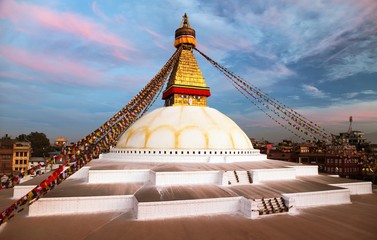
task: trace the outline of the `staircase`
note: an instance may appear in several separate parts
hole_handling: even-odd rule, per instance
[[[251,175],[249,171],[241,170],[236,170],[232,171],[228,171],[226,172],[227,182],[228,185],[242,185],[251,184],[252,182],[252,180]]]
[[[279,198],[269,198],[255,199],[256,203],[257,202],[259,213],[259,215],[265,215],[272,214],[283,213],[288,212],[288,207],[286,206],[282,197],[277,197]]]

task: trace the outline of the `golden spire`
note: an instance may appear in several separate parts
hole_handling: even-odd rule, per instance
[[[193,49],[196,45],[195,34],[195,30],[190,27],[187,14],[185,13],[179,28],[175,32],[175,39],[174,46],[183,48],[178,61],[174,67],[165,90],[162,97],[165,101],[165,106],[183,106],[187,105],[194,106],[207,106],[206,102],[206,98],[210,96],[210,91],[207,86],[204,78],[193,54]]]

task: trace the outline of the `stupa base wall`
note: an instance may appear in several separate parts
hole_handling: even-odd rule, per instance
[[[238,150],[222,149],[212,150],[204,149],[200,150],[196,149],[155,149],[151,150],[139,149],[130,149],[126,150],[122,149],[113,149],[109,152],[111,153],[101,154],[99,159],[104,159],[123,162],[175,162],[206,163],[226,163],[241,162],[260,161],[267,160],[267,155],[261,154],[259,150],[252,149],[250,150]]]
[[[294,202],[295,206],[298,208],[314,207],[321,206],[333,205],[342,204],[347,204],[351,203],[350,196],[350,191],[347,189],[340,189],[338,190],[319,191],[313,192],[290,193],[282,194],[284,198],[290,202]]]
[[[121,183],[119,182],[126,183],[130,182],[135,183],[135,182],[142,183],[151,183],[152,173],[152,171],[148,169],[139,169],[135,170],[90,170],[89,172],[88,183],[94,183],[92,184],[101,183]]]
[[[296,179],[296,173],[295,169],[291,168],[278,168],[274,169],[261,169],[251,170],[251,174],[253,182],[253,183],[257,183],[262,181],[275,180],[289,180]]]
[[[132,210],[134,206],[134,195],[119,195],[117,196],[102,196],[80,197],[72,197],[50,198],[42,198],[35,202],[29,206],[29,216],[47,216],[52,215],[75,214],[85,214],[102,212],[125,211]]]
[[[296,176],[313,176],[318,175],[318,166],[316,165],[304,165],[300,166],[289,166],[287,167],[294,168],[296,172]]]
[[[241,197],[230,197],[226,198],[203,199],[189,200],[172,201],[154,202],[138,202],[137,207],[136,218],[140,220],[145,220],[167,218],[177,217],[198,216],[202,215],[225,214],[235,214],[239,213]]]
[[[293,168],[279,168],[275,169],[264,169],[248,170],[220,171],[179,171],[157,172],[148,169],[118,170],[90,170],[89,172],[88,183],[92,184],[107,183],[142,183],[156,185],[160,186],[173,185],[209,184],[222,185],[241,185],[257,183],[264,181],[291,180],[296,179],[297,171]],[[247,175],[249,171],[250,177]]]
[[[355,182],[353,183],[345,183],[335,184],[331,184],[329,185],[334,186],[348,189],[349,190],[351,195],[356,195],[369,194],[373,193],[372,187],[372,183],[370,182]]]
[[[30,191],[36,187],[38,185],[16,185],[15,187],[14,185],[13,192],[13,198],[18,199],[24,196]]]
[[[223,175],[222,171],[182,171],[180,172],[153,172],[152,177],[154,174],[154,180],[151,181],[155,183],[154,184],[159,186],[176,185],[200,184],[212,184],[221,185],[223,180]]]

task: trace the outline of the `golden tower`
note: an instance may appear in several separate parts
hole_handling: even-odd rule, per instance
[[[162,99],[165,100],[165,106],[184,106],[188,105],[195,106],[207,106],[206,100],[210,95],[210,90],[207,86],[204,78],[193,54],[193,49],[196,45],[195,30],[190,27],[187,14],[185,14],[179,27],[175,32],[175,39],[174,46],[177,48],[182,47],[182,51],[179,57],[179,60],[174,67],[163,95]]]

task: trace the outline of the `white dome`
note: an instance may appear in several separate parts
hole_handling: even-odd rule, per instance
[[[136,148],[141,149],[228,149],[232,150],[245,149],[253,149],[252,144],[247,136],[237,124],[225,115],[215,109],[208,107],[186,106],[171,106],[167,107],[159,108],[144,116],[134,123],[119,139],[116,148],[119,149],[132,149]]]

